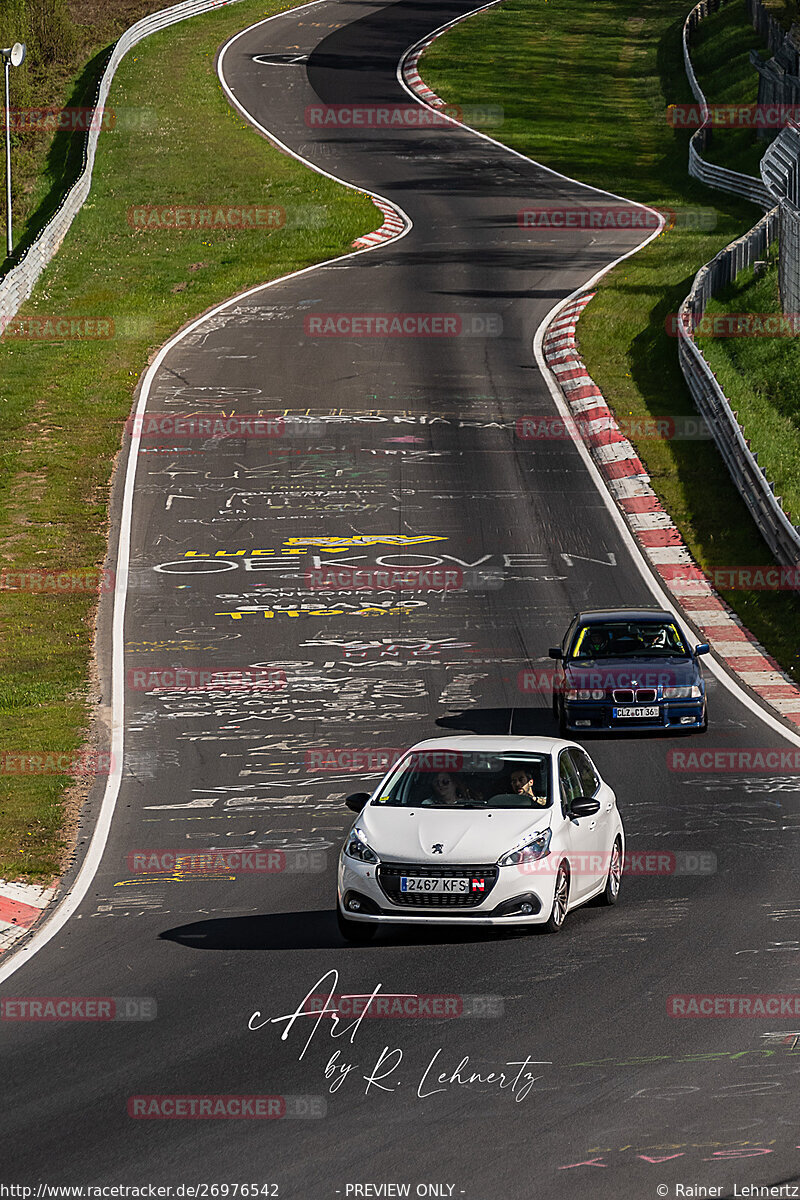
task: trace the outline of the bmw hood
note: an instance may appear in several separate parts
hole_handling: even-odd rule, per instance
[[[699,682],[701,675],[699,665],[695,659],[668,659],[655,657],[636,659],[622,658],[584,659],[564,666],[568,686],[581,689],[606,689],[639,687],[646,688],[662,686],[669,687],[689,685]]]
[[[395,808],[369,804],[361,813],[356,823],[377,855],[384,861],[429,863],[434,864],[493,864],[529,832],[547,828],[550,824],[552,808],[542,810],[522,809],[461,810],[423,808]],[[434,851],[433,846],[441,846],[441,851]]]

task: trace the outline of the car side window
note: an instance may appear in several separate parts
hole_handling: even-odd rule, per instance
[[[559,760],[559,779],[562,808],[565,815],[573,800],[582,795],[581,785],[568,751],[564,750],[561,754]]]
[[[568,752],[576,771],[582,790],[582,795],[589,798],[594,796],[600,785],[600,780],[594,767],[587,754],[582,749],[571,748]]]

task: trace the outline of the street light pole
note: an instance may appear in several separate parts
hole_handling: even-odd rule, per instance
[[[11,256],[13,249],[11,197],[11,154],[10,131],[10,91],[9,87],[10,71],[10,55],[7,57],[4,50],[5,98],[5,126],[6,158],[6,188],[7,240],[7,255]]]
[[[7,253],[10,258],[13,251],[12,220],[11,156],[10,119],[10,66],[20,66],[25,57],[26,49],[24,44],[16,43],[11,47],[0,50],[4,61],[5,87],[5,113],[6,175]]]

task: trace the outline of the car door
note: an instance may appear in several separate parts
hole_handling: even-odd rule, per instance
[[[614,818],[615,800],[613,792],[602,780],[595,766],[586,751],[579,747],[571,747],[568,752],[585,797],[597,799],[601,806],[594,819],[594,826],[588,831],[592,844],[592,864],[594,864],[595,856],[599,855],[600,870],[593,870],[593,879],[595,884],[607,876],[610,860],[610,854],[616,830],[616,822]]]
[[[568,820],[564,835],[568,841],[571,873],[570,896],[575,900],[580,900],[596,886],[600,865],[599,858],[602,854],[597,833],[597,815]],[[572,801],[583,796],[582,785],[569,748],[560,751],[558,767],[560,799],[564,816],[569,812]]]

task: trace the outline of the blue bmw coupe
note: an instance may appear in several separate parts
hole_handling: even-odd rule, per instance
[[[556,663],[553,687],[553,710],[563,733],[597,730],[662,730],[705,731],[708,723],[705,684],[699,658],[711,649],[707,643],[691,645],[671,612],[654,609],[608,609],[576,613],[560,645],[549,652]]]

